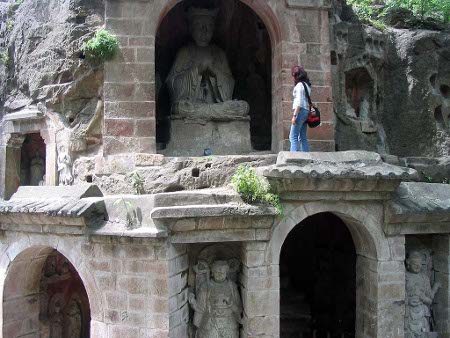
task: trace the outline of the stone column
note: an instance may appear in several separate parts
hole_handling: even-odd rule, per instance
[[[106,28],[118,37],[120,47],[117,55],[112,61],[105,63],[105,81],[104,88],[105,108],[103,132],[104,155],[135,153],[156,153],[155,89],[154,36],[156,18],[153,9],[153,1],[119,1],[107,0],[106,5]]]
[[[20,171],[21,149],[25,136],[17,134],[10,134],[6,139],[4,145],[0,145],[0,158],[4,159],[0,165],[0,198],[8,199],[15,193],[20,184]]]
[[[240,275],[241,285],[241,289],[244,311],[244,320],[243,331],[240,337],[279,337],[280,325],[280,301],[279,278],[279,265],[268,265],[264,260],[264,256],[267,245],[267,242],[249,242],[243,244],[242,259],[242,271]]]
[[[273,68],[274,78],[273,105],[273,141],[274,139],[273,150],[279,151],[284,150],[289,150],[289,137],[292,115],[292,94],[293,84],[291,76],[291,67],[298,65],[304,66],[312,83],[312,101],[317,105],[321,112],[322,125],[318,128],[308,130],[308,140],[310,141],[311,151],[334,151],[334,118],[332,97],[331,71],[328,10],[306,10],[301,7],[297,8],[292,5],[292,9],[285,16],[286,26],[288,30],[288,39],[280,43],[274,51],[274,61]]]
[[[441,287],[435,297],[433,307],[436,325],[435,330],[439,335],[439,337],[447,338],[450,337],[450,296],[449,292],[450,276],[450,235],[446,234],[433,236],[433,252],[434,250],[433,262],[435,273],[435,281],[440,283]]]

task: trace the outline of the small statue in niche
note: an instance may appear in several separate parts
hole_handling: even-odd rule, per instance
[[[406,276],[406,305],[405,328],[405,338],[421,338],[428,337],[426,333],[432,332],[430,322],[432,301],[440,287],[440,283],[435,283],[432,287],[431,284],[430,279],[426,274],[422,272],[422,257],[420,253],[416,251],[411,251],[406,262],[407,267]]]
[[[64,305],[64,298],[62,293],[57,293],[51,298],[48,311],[48,316],[50,324],[50,334],[49,338],[59,338],[63,337],[64,323],[64,316],[62,312]]]
[[[71,157],[64,146],[60,146],[59,152],[57,160],[59,176],[59,185],[63,185],[65,186],[72,185],[74,180],[74,178],[72,172],[72,161]]]
[[[40,156],[39,151],[35,151],[35,157],[32,158],[30,165],[30,185],[33,186],[39,186],[41,181],[43,180],[44,174],[45,163],[44,159]]]
[[[65,329],[66,333],[65,337],[70,338],[80,338],[82,329],[82,315],[80,307],[76,300],[72,300],[68,305],[65,320],[66,326],[65,324]]]
[[[224,51],[218,47],[210,44],[214,32],[215,20],[219,10],[191,8],[188,12],[191,34],[195,44],[180,49],[166,81],[171,95],[172,107],[172,114],[180,117],[195,118],[207,120],[224,120],[248,117],[249,105],[246,101],[231,100],[235,83]]]
[[[190,293],[189,301],[195,313],[193,323],[197,330],[195,338],[239,338],[239,323],[241,323],[242,304],[239,292],[236,283],[229,279],[230,265],[228,261],[222,260],[216,260],[211,265],[212,278],[210,278],[208,264],[204,261],[199,262],[195,269],[197,273],[206,273],[206,280],[197,287],[196,295]]]

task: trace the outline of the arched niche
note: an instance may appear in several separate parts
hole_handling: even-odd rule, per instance
[[[305,219],[290,232],[282,246],[280,257],[280,337],[355,337],[356,287],[356,252],[351,233],[344,222],[338,217],[331,213],[318,213]]]
[[[159,151],[163,151],[171,136],[171,126],[170,113],[171,107],[169,93],[165,84],[167,76],[174,62],[178,50],[191,42],[189,28],[185,13],[189,7],[214,8],[219,8],[214,37],[211,43],[216,45],[225,51],[235,82],[233,98],[247,101],[250,106],[250,132],[252,148],[257,151],[270,150],[272,141],[272,44],[269,32],[263,21],[249,6],[238,0],[218,0],[214,1],[194,0],[185,0],[172,7],[161,20],[157,31],[155,45],[156,111],[156,139]]]
[[[3,301],[2,306],[3,336],[12,338],[25,336],[60,337],[89,337],[91,316],[89,301],[85,287],[77,271],[67,258],[52,247],[30,247],[17,255],[7,268],[3,288]]]

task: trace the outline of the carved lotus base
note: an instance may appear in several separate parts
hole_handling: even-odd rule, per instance
[[[167,156],[204,156],[206,149],[210,149],[212,155],[230,155],[247,154],[253,151],[250,139],[250,123],[248,119],[225,122],[215,121],[199,121],[188,119],[173,119],[171,126],[171,138],[167,147],[162,153]]]

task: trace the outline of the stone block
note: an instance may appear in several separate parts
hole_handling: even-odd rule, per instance
[[[296,66],[301,63],[300,62],[297,54],[282,54],[282,59],[281,57],[282,63],[281,65],[282,69],[291,70],[292,68],[292,67]]]
[[[104,128],[104,133],[109,136],[116,136],[129,137],[133,135],[134,133],[134,121],[130,119],[105,119],[104,122],[105,130]]]
[[[140,137],[138,140],[139,143],[138,152],[145,153],[156,153],[156,137]]]
[[[141,18],[146,19],[150,16],[152,7],[151,3],[147,2],[127,2],[122,5],[123,10],[122,13],[122,17],[125,18],[130,18],[132,19],[137,18]]]
[[[155,118],[155,102],[145,101],[121,101],[119,102],[105,102],[105,118]]]
[[[117,288],[130,294],[139,294],[146,295],[150,293],[150,282],[148,278],[140,277],[123,276],[119,276],[117,281],[118,285]]]
[[[132,137],[114,137],[105,135],[103,138],[104,148],[104,153],[109,155],[129,153],[132,152],[139,152],[139,149],[136,148],[136,139]],[[133,166],[133,163],[129,163],[129,165]]]
[[[321,43],[321,33],[318,26],[310,25],[298,24],[297,26],[297,30],[299,35],[299,39],[300,43]]]
[[[135,159],[135,165],[138,166],[161,166],[165,163],[165,159],[164,155],[158,154],[152,154],[138,153],[134,155]]]
[[[108,337],[111,338],[134,338],[139,337],[139,328],[133,327],[134,326],[116,325],[109,325],[108,328]]]
[[[143,31],[143,21],[138,19],[130,18],[106,18],[106,28],[116,35],[121,36],[125,35],[126,36],[141,36]]]
[[[150,47],[154,46],[155,41],[153,37],[142,36],[140,37],[134,37],[130,36],[129,39],[129,46],[142,47]]]
[[[137,62],[144,62],[150,67],[154,70],[155,64],[154,66],[155,58],[155,52],[154,48],[146,48],[140,47],[136,49],[136,58]],[[153,77],[154,79],[154,75],[153,73]]]
[[[106,305],[108,309],[119,310],[123,310],[127,309],[127,293],[114,291],[108,291],[110,292],[105,292],[105,295]]]
[[[134,135],[137,137],[154,137],[156,134],[156,121],[153,117],[148,119],[139,119],[135,120],[135,124]]]
[[[135,98],[135,95],[134,95],[136,87],[135,83],[104,83],[104,94],[106,101],[128,101]],[[143,98],[139,101],[145,101]]]
[[[105,64],[105,82],[121,82],[125,83],[130,82],[154,82],[155,78],[154,69],[154,64],[146,63],[127,63],[109,62]]]

